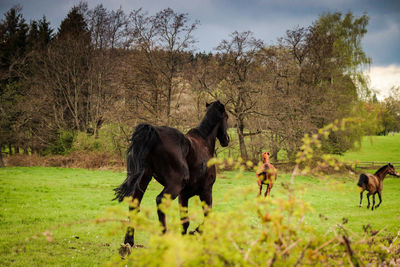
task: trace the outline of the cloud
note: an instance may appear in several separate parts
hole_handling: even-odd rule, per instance
[[[368,32],[362,42],[365,51],[373,60],[373,64],[380,65],[399,64],[400,54],[400,50],[398,49],[400,42],[400,24],[395,17],[386,17],[382,15],[380,16],[375,16],[371,18],[371,29],[368,29]]]
[[[393,87],[400,86],[400,65],[390,65],[388,66],[377,66],[371,67],[368,74],[370,78],[370,84],[371,88],[377,91],[378,95],[378,99],[383,99],[389,95],[389,90]]]
[[[212,51],[222,39],[227,39],[232,31],[252,31],[255,37],[264,40],[267,45],[274,44],[279,37],[283,37],[287,29],[292,29],[297,26],[306,27],[312,24],[322,13],[339,11],[345,13],[351,10],[355,16],[360,16],[366,11],[371,20],[367,27],[368,31],[361,42],[366,54],[372,58],[374,65],[379,66],[393,64],[400,65],[400,0],[394,0],[304,0],[300,1],[284,0],[164,0],[114,0],[110,1],[98,0],[83,0],[88,2],[89,8],[93,8],[100,3],[110,10],[116,10],[121,6],[127,15],[132,11],[141,7],[151,15],[168,7],[179,13],[188,13],[189,21],[200,20],[199,28],[193,33],[198,41],[196,45],[199,51]],[[51,23],[51,27],[57,29],[60,23],[66,16],[71,7],[78,4],[81,0],[0,0],[0,12],[4,13],[16,3],[20,3],[23,8],[23,13],[28,22],[32,19],[40,19],[44,14]]]

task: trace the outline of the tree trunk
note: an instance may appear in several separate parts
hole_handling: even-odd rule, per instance
[[[238,118],[237,123],[237,131],[239,142],[240,150],[241,154],[241,158],[245,161],[247,161],[248,157],[245,143],[244,136],[244,123],[242,118]]]
[[[11,143],[8,143],[9,152],[9,156],[12,156],[13,154],[12,147]]]
[[[278,152],[280,152],[276,150],[272,150],[271,155],[272,162],[277,162],[278,160]]]
[[[278,137],[276,135],[272,135],[273,144],[271,146],[271,158],[273,162],[277,162],[278,160],[278,154],[281,149],[279,144],[278,146],[278,139],[277,141]]]
[[[2,148],[3,147],[0,143],[0,167],[5,167],[4,160],[3,162]]]
[[[170,126],[171,118],[170,119],[171,113],[171,104],[172,90],[172,86],[170,83],[168,87],[167,98],[167,126]]]

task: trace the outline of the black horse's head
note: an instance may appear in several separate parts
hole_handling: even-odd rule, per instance
[[[398,177],[400,177],[400,175],[395,169],[394,167],[390,162],[387,166],[388,174]]]
[[[229,136],[227,132],[228,128],[227,119],[228,121],[228,115],[225,109],[225,106],[218,100],[210,104],[206,104],[207,109],[207,113],[210,112],[216,113],[215,114],[218,121],[219,125],[217,132],[217,138],[219,141],[222,147],[224,147],[228,146],[230,140]]]

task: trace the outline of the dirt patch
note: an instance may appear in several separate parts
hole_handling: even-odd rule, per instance
[[[101,152],[95,152],[75,151],[70,154],[65,156],[57,155],[46,156],[30,155],[15,155],[8,157],[4,157],[5,165],[8,166],[21,166],[28,167],[32,166],[53,167],[78,168],[91,169],[100,169],[123,170],[125,169],[125,162],[123,158],[113,155],[109,153]]]

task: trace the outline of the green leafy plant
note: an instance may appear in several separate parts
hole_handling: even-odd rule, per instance
[[[312,209],[309,204],[300,199],[301,191],[294,188],[294,180],[296,175],[313,173],[320,174],[327,168],[339,169],[343,163],[332,157],[321,153],[322,142],[330,133],[352,127],[360,122],[356,119],[345,119],[326,126],[311,136],[307,135],[303,138],[303,145],[297,155],[296,165],[292,174],[290,184],[283,187],[286,192],[285,197],[277,198],[256,198],[251,194],[252,188],[242,188],[234,192],[227,192],[228,200],[238,194],[249,196],[240,206],[228,213],[212,212],[204,219],[204,223],[201,227],[202,234],[189,235],[181,236],[180,231],[180,222],[176,221],[170,225],[166,234],[162,235],[159,227],[148,223],[149,217],[149,211],[136,212],[129,215],[130,221],[124,223],[124,227],[130,225],[141,231],[147,231],[151,232],[149,243],[145,249],[133,249],[131,256],[123,260],[115,260],[114,264],[125,264],[137,266],[203,266],[207,265],[220,266],[238,266],[283,265],[287,266],[328,264],[358,266],[365,262],[372,260],[377,263],[387,263],[400,261],[395,251],[400,250],[400,241],[396,238],[391,237],[390,242],[386,242],[368,232],[363,236],[355,236],[348,232],[344,225],[347,221],[343,218],[343,223],[332,227],[323,235],[316,232],[313,228],[306,224],[304,218]],[[254,167],[252,162],[243,162],[240,158],[236,161],[232,159],[221,159],[215,158],[209,161],[209,165],[216,165],[220,168],[230,167],[239,170],[238,179],[244,169]],[[171,204],[171,199],[165,199],[161,208],[168,214]],[[189,215],[190,219],[196,219],[199,215]],[[370,248],[365,244],[373,244],[374,248]],[[132,200],[126,200],[133,206]]]

